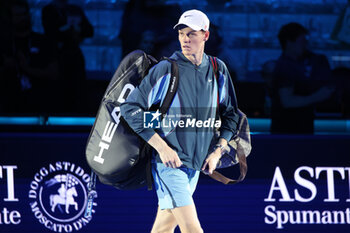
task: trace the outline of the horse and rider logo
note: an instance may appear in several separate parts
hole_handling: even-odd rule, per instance
[[[58,194],[54,194],[50,195],[50,202],[51,210],[54,214],[57,205],[61,205],[64,206],[65,210],[66,213],[69,214],[69,211],[70,205],[73,205],[75,210],[77,211],[78,209],[78,204],[75,200],[74,198],[78,196],[77,191],[75,187],[75,185],[79,184],[79,183],[76,178],[71,175],[67,174],[68,175],[57,175],[52,179],[46,182],[50,185],[54,184],[58,182],[60,183],[60,186],[57,191]]]
[[[41,168],[34,176],[34,178],[30,185],[29,198],[31,208],[35,218],[48,229],[57,232],[71,232],[74,230],[80,230],[88,223],[91,221],[91,217],[85,217],[84,215],[87,204],[87,185],[90,180],[90,176],[81,167],[69,162],[57,162],[54,164],[50,164],[46,167]],[[95,213],[94,209],[92,209],[92,213]],[[93,206],[97,205],[94,201]]]

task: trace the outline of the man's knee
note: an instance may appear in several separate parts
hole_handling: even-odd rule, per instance
[[[158,208],[157,216],[154,223],[152,228],[151,233],[173,233],[177,225],[176,221],[173,215],[170,210],[161,210]]]

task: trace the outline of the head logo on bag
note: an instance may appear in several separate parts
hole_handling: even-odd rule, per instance
[[[103,154],[104,151],[109,149],[109,144],[111,143],[112,139],[120,121],[120,106],[116,106],[111,113],[111,116],[114,121],[115,122],[109,121],[107,121],[107,122],[102,135],[101,140],[98,145],[100,149],[98,155],[95,155],[93,160],[98,163],[103,164],[104,163],[104,159],[102,158]],[[128,83],[126,84],[125,84],[117,100],[117,103],[120,104],[124,102],[129,94],[136,88],[132,85],[133,84]]]
[[[102,164],[104,163],[104,159],[102,157],[104,150],[108,150],[109,148],[109,143],[111,143],[113,136],[116,130],[118,125],[109,121],[107,121],[106,126],[103,132],[99,146],[100,149],[99,154],[94,156],[94,161],[99,163]]]

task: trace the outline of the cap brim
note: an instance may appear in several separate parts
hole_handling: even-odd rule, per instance
[[[197,26],[188,24],[180,23],[177,24],[172,28],[176,30],[180,25],[184,25],[189,27],[193,29],[194,30],[198,31],[201,30],[205,30]]]

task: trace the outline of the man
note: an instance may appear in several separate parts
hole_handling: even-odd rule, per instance
[[[312,53],[307,48],[307,40],[308,30],[298,23],[290,23],[283,26],[280,30],[278,36],[282,49],[282,54],[277,61],[274,73],[274,77],[272,83],[272,105],[271,120],[272,118],[271,131],[274,133],[313,133],[314,129],[314,117],[315,105],[330,97],[334,89],[330,87],[331,72],[328,61],[325,56]]]
[[[50,41],[58,47],[60,75],[60,86],[59,88],[61,92],[61,104],[55,108],[59,108],[60,112],[80,113],[84,111],[87,106],[85,97],[86,93],[86,81],[85,58],[80,46],[84,39],[93,37],[94,31],[93,27],[83,10],[80,6],[74,4],[70,4],[68,0],[52,0],[49,4],[43,7],[41,16],[44,33]]]
[[[200,169],[211,174],[214,170],[221,156],[221,150],[236,133],[238,118],[235,93],[229,73],[224,63],[218,59],[219,77],[216,83],[213,67],[208,56],[204,52],[204,46],[209,37],[209,20],[205,14],[197,10],[189,10],[182,14],[174,29],[178,29],[178,37],[182,50],[174,53],[171,58],[175,60],[179,68],[179,83],[177,92],[166,116],[163,121],[167,122],[176,119],[190,120],[190,122],[215,120],[218,102],[221,120],[220,136],[214,148],[209,148],[214,134],[214,129],[200,124],[170,126],[163,125],[157,131],[153,129],[144,127],[144,113],[154,104],[161,103],[165,96],[169,83],[171,71],[171,64],[167,61],[162,61],[151,69],[140,85],[131,93],[125,103],[121,107],[122,115],[132,128],[137,133],[155,149],[154,158],[152,165],[152,172],[159,202],[158,212],[151,232],[173,232],[178,224],[182,232],[203,232],[196,211],[192,196],[198,180]]]

